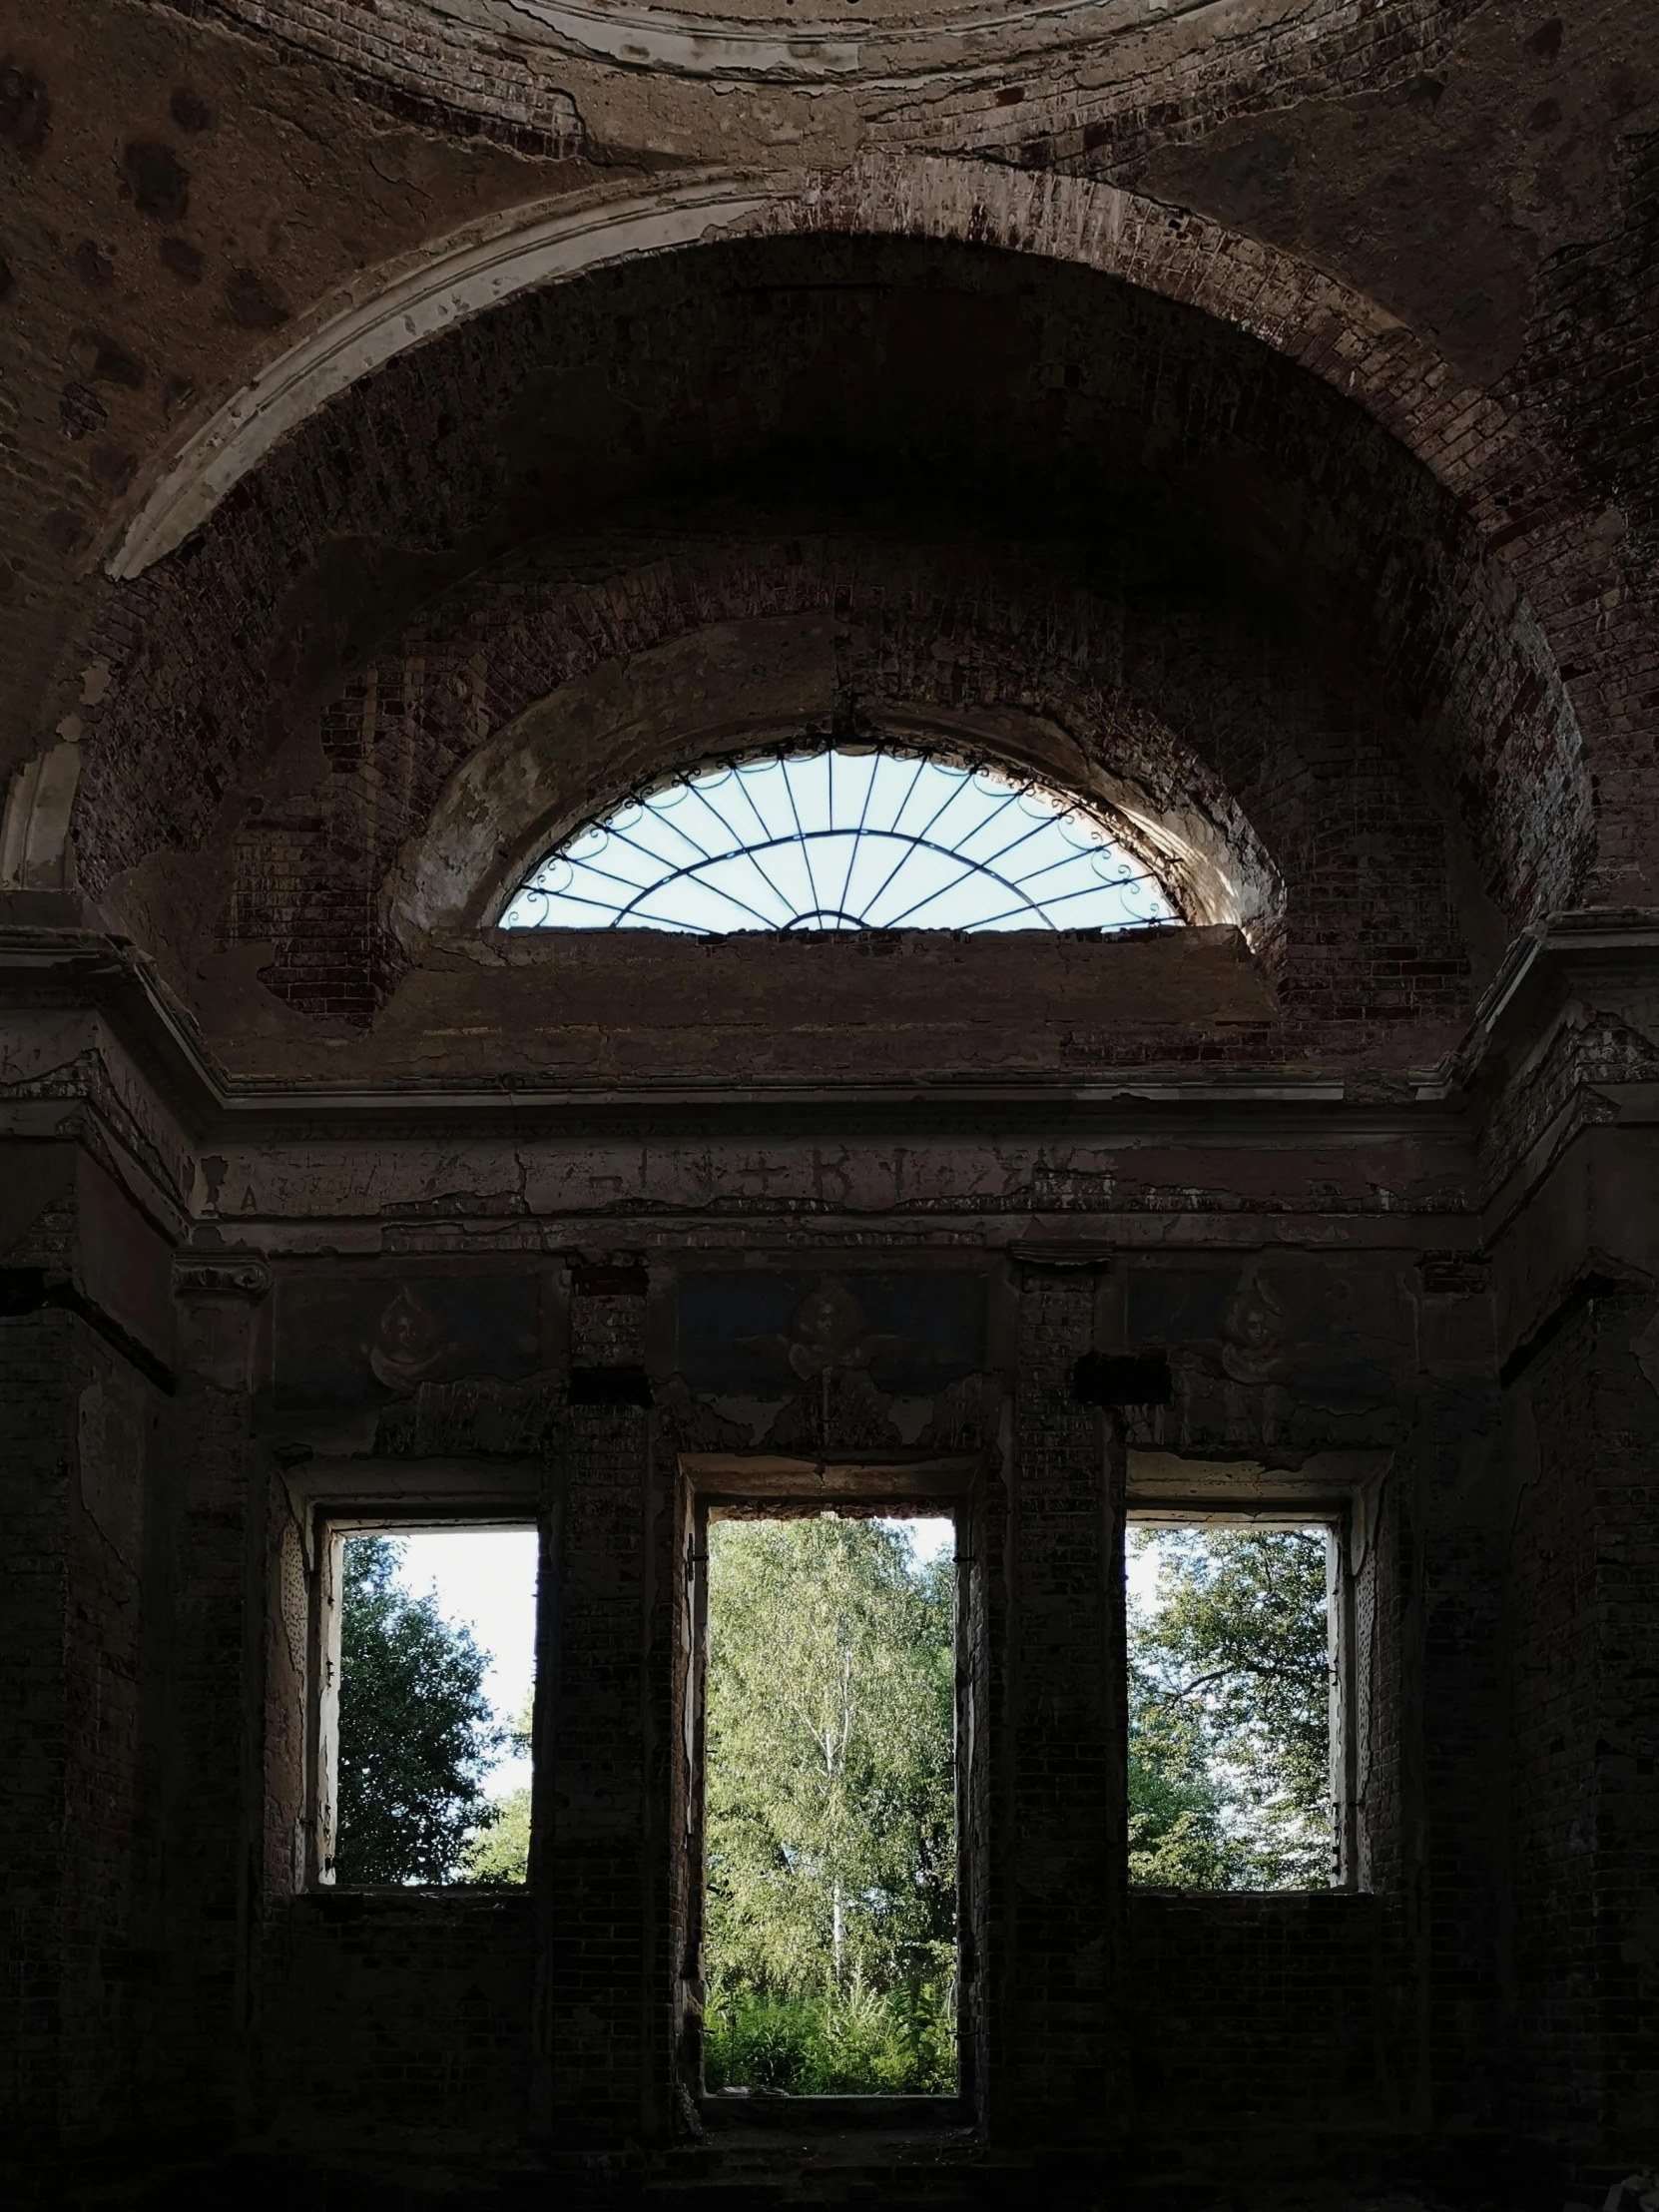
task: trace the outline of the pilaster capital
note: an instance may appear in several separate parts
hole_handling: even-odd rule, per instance
[[[263,1260],[253,1256],[211,1259],[178,1256],[174,1261],[173,1284],[175,1296],[182,1298],[235,1298],[258,1302],[267,1296],[271,1287],[271,1270]]]

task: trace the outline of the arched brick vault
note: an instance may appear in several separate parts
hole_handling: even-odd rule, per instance
[[[764,487],[785,526],[819,533],[856,513],[925,518],[927,534],[1070,543],[1059,566],[1127,604],[1226,617],[1242,670],[1265,639],[1335,698],[1372,693],[1424,772],[1415,805],[1462,823],[1473,874],[1496,905],[1495,930],[1575,898],[1591,853],[1590,801],[1575,726],[1547,647],[1514,585],[1439,483],[1332,386],[1212,317],[1078,268],[982,248],[846,237],[830,224],[821,235],[708,248],[634,264],[523,297],[393,361],[304,424],[231,495],[190,543],[114,595],[93,651],[110,676],[90,714],[77,841],[84,880],[158,952],[200,937],[159,854],[191,853],[190,883],[203,885],[251,800],[304,775],[277,762],[285,743],[314,758],[316,718],[418,603],[556,523],[579,546],[619,502],[668,501],[703,524]],[[1377,993],[1344,977],[1327,999],[1359,1008]]]
[[[1176,877],[1195,919],[1241,918],[1280,983],[1288,1027],[1273,1056],[1376,1048],[1378,1023],[1408,1031],[1417,1058],[1445,1048],[1466,1005],[1468,974],[1441,826],[1423,811],[1386,717],[1274,640],[1198,611],[1129,606],[1067,580],[1059,556],[842,537],[806,540],[731,529],[717,537],[648,533],[545,547],[466,580],[352,675],[242,822],[215,869],[180,861],[176,876],[204,900],[199,948],[257,944],[268,988],[300,1012],[369,1020],[431,931],[475,924],[545,839],[654,771],[806,731],[920,736],[1038,766],[1149,823],[1170,825],[1187,868]],[[457,831],[456,786],[515,750],[533,774],[498,778],[487,817]]]
[[[415,920],[432,919],[431,847],[421,834],[457,774],[515,739],[547,772],[499,823],[499,882],[509,883],[543,837],[620,794],[640,774],[802,728],[910,735],[918,731],[1053,768],[1065,781],[1184,828],[1186,849],[1207,844],[1215,865],[1187,890],[1195,919],[1228,918],[1212,901],[1223,878],[1279,979],[1296,1048],[1339,1052],[1390,1022],[1426,1031],[1442,1047],[1466,1002],[1467,967],[1448,884],[1444,833],[1419,806],[1384,716],[1315,679],[1270,638],[1240,636],[1204,617],[1109,602],[1056,576],[1056,563],[871,541],[733,536],[556,551],[468,581],[358,675],[322,717],[327,782],[246,821],[237,844],[236,931],[276,945],[267,980],[290,1005],[353,1016],[369,1014],[398,973]],[[641,674],[667,641],[687,641],[654,687]],[[479,902],[458,886],[451,918],[475,919]],[[750,728],[733,727],[732,708],[752,709]]]
[[[1098,270],[1247,331],[1355,399],[1439,478],[1495,566],[1486,588],[1502,599],[1520,584],[1572,696],[1550,703],[1556,721],[1583,726],[1609,821],[1598,841],[1589,776],[1539,775],[1538,747],[1515,762],[1516,779],[1548,796],[1553,842],[1572,855],[1568,868],[1540,866],[1537,853],[1499,896],[1511,913],[1640,892],[1642,790],[1648,763],[1638,733],[1650,701],[1656,657],[1650,623],[1620,567],[1621,517],[1519,413],[1460,383],[1443,359],[1394,318],[1317,268],[1202,218],[1089,179],[994,169],[953,158],[870,155],[828,180],[712,180],[695,191],[706,236],[756,229],[776,236],[873,234],[978,242]],[[653,199],[601,201],[550,220],[534,210],[517,213],[510,228],[442,244],[318,319],[205,429],[149,504],[166,506],[184,485],[187,515],[266,449],[263,441],[338,389],[340,379],[524,284],[545,284],[613,252],[649,252],[653,223],[672,244],[688,235],[677,211],[689,187]],[[1479,762],[1455,773],[1467,806],[1497,763]],[[128,525],[127,544],[145,539],[149,507]],[[1557,741],[1576,754],[1576,731]]]
[[[573,585],[567,559],[526,560],[475,580],[422,620],[418,642],[377,659],[340,702],[341,720],[368,744],[379,734],[382,685],[393,686],[402,708],[395,729],[444,727],[452,742],[425,749],[426,780],[453,764],[435,805],[404,808],[410,833],[380,891],[380,920],[412,957],[430,937],[473,931],[495,921],[530,868],[573,830],[630,796],[701,768],[803,740],[912,744],[965,764],[1016,767],[1108,811],[1120,840],[1155,871],[1188,921],[1240,925],[1257,955],[1275,963],[1283,942],[1285,880],[1221,776],[1167,725],[1130,699],[1123,610],[1062,589],[1045,569],[878,541],[743,539],[731,534],[662,547],[616,546],[617,574]],[[411,674],[437,708],[431,717],[408,697]],[[451,695],[471,701],[470,717],[444,713]]]

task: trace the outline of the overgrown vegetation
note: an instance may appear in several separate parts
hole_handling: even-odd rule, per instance
[[[711,2087],[743,2085],[807,2093],[945,2093],[955,2086],[954,1571],[948,1560],[914,1569],[903,1534],[878,1522],[825,1518],[718,1522],[711,1529],[706,1809],[706,2077]]]
[[[1129,1740],[1130,1878],[1135,1885],[1227,1889],[1324,1888],[1330,1877],[1329,1680],[1325,1532],[1319,1529],[1165,1528],[1132,1529],[1131,1550],[1157,1560],[1154,1598],[1130,1605]]]
[[[337,1801],[336,1879],[347,1885],[443,1884],[472,1875],[468,1854],[500,1818],[484,1789],[483,1775],[510,1735],[497,1721],[482,1685],[489,1661],[467,1630],[443,1619],[432,1596],[414,1597],[401,1583],[403,1547],[392,1538],[372,1535],[349,1538],[344,1547]]]
[[[796,1996],[770,1997],[727,1985],[715,2010],[706,2050],[706,2085],[713,2090],[737,2085],[782,2090],[797,2094],[949,2094],[956,2086],[955,2022],[949,1982],[941,1978],[878,1992],[857,1981],[844,1992],[828,1989]]]

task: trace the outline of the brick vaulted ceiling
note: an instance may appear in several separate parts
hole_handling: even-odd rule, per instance
[[[899,7],[721,11],[236,0],[189,8],[67,0],[6,57],[0,155],[13,171],[0,317],[21,333],[5,449],[5,742],[17,762],[76,747],[78,880],[188,988],[193,964],[262,928],[277,992],[365,1019],[397,980],[385,884],[461,755],[551,684],[708,622],[863,609],[864,693],[914,705],[925,687],[881,673],[928,625],[947,663],[1007,704],[1054,710],[1061,683],[1167,727],[1219,778],[1287,883],[1284,947],[1306,940],[1305,1003],[1362,1014],[1380,989],[1329,973],[1337,940],[1409,943],[1422,974],[1388,1002],[1448,1015],[1512,928],[1552,908],[1646,894],[1640,829],[1653,770],[1640,732],[1654,680],[1651,306],[1620,289],[1652,222],[1656,73],[1637,8],[1607,4],[1572,17],[1496,6],[1084,7],[928,24]],[[526,573],[553,578],[512,673],[448,645],[447,705],[431,689],[431,640],[475,631]],[[626,206],[662,224],[611,267],[514,261],[515,241]],[[245,884],[249,823],[281,812],[320,826],[280,914]],[[347,325],[357,346],[206,475],[192,461]],[[390,685],[409,706],[395,807],[379,760],[338,758],[338,731]],[[196,503],[141,563],[121,556],[182,481]],[[296,941],[344,898],[352,953]],[[487,263],[498,295],[444,284]],[[1383,790],[1415,829],[1382,827]]]

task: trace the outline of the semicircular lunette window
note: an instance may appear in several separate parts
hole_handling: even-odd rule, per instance
[[[579,830],[531,873],[501,916],[501,927],[644,928],[713,935],[758,931],[935,928],[942,930],[1119,929],[1180,920],[1156,879],[1114,842],[1107,824],[1080,803],[1033,783],[924,756],[829,749],[712,769],[637,799]]]

